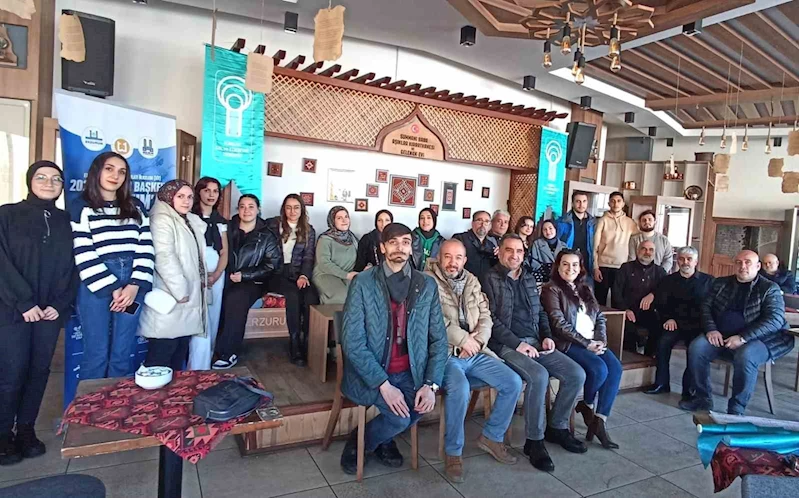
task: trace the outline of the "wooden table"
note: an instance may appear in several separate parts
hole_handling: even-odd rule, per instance
[[[794,389],[795,392],[799,392],[799,356],[797,359],[797,364]],[[790,334],[794,337],[799,337],[799,328],[792,328],[788,330],[789,335]]]
[[[61,453],[63,459],[95,456],[151,447],[159,447],[159,463],[158,498],[180,498],[182,491],[182,480],[183,460],[153,436],[141,436],[128,433],[75,424],[69,424],[65,431]],[[260,430],[281,427],[282,419],[263,422],[257,414],[253,413],[242,422],[234,426],[229,435],[242,434]],[[114,384],[123,379],[119,378],[83,380],[78,384],[76,396],[92,393],[103,387]],[[233,373],[239,376],[252,376],[247,367],[237,367],[223,373]]]
[[[343,310],[343,305],[339,304],[329,304],[325,305],[310,305],[309,316],[308,360],[308,366],[313,373],[318,376],[322,383],[326,382],[327,368],[328,346],[332,334],[330,332],[335,313]],[[338,337],[332,337],[333,341],[338,342]]]
[[[621,363],[623,352],[625,322],[626,320],[625,311],[611,308],[604,306],[599,307],[606,319],[607,341],[608,347],[616,356]]]

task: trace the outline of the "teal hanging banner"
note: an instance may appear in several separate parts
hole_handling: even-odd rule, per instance
[[[219,180],[224,187],[233,179],[241,192],[254,194],[260,197],[262,188],[261,183],[263,164],[265,101],[263,94],[245,89],[246,55],[215,47],[212,61],[210,46],[206,45],[203,113],[201,173]]]
[[[562,211],[564,190],[566,153],[567,149],[567,134],[548,128],[542,128],[538,176],[538,184],[535,208],[535,218],[537,223],[546,219],[556,219],[560,217]]]

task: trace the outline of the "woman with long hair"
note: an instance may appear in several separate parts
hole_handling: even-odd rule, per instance
[[[621,363],[611,350],[607,349],[606,321],[591,288],[586,282],[586,271],[579,251],[565,248],[556,258],[551,280],[543,287],[541,300],[548,316],[557,347],[584,369],[586,376],[584,387],[584,399],[577,404],[576,411],[581,414],[588,429],[585,439],[590,442],[595,435],[605,449],[619,448],[617,444],[612,441],[607,431],[606,423],[619,389],[622,372]]]
[[[50,161],[38,161],[29,167],[26,177],[29,194],[24,201],[0,206],[0,330],[3,346],[3,364],[0,368],[0,465],[10,465],[45,453],[46,447],[36,436],[34,428],[50,373],[50,367],[61,327],[69,312],[77,290],[77,278],[72,250],[73,244],[69,216],[55,205],[63,190],[63,171]],[[12,431],[16,422],[16,434]]]
[[[428,259],[433,259],[437,258],[441,245],[445,239],[436,229],[437,223],[437,215],[431,208],[424,208],[419,212],[418,221],[418,227],[412,231],[413,242],[412,255],[412,261],[414,268],[420,271],[425,271],[425,266]]]
[[[359,272],[382,263],[384,256],[380,249],[380,239],[383,228],[389,224],[393,223],[393,214],[388,210],[383,209],[377,212],[375,219],[375,229],[363,236],[358,243],[358,251],[354,271]]]
[[[343,304],[346,299],[350,281],[359,273],[354,270],[358,247],[358,239],[350,229],[350,218],[347,209],[342,206],[334,206],[329,212],[327,219],[328,230],[321,234],[317,243],[316,254],[316,262],[313,272],[313,281],[319,293],[321,304]]]
[[[135,368],[130,358],[135,353],[136,337],[144,295],[152,288],[154,261],[154,252],[149,223],[145,208],[140,201],[133,196],[128,161],[116,152],[105,152],[96,157],[89,168],[83,194],[70,205],[75,261],[81,280],[77,300],[77,309],[81,324],[84,349],[80,366],[80,379],[130,376]]]
[[[277,237],[268,227],[266,221],[259,216],[261,202],[254,194],[243,194],[238,201],[238,213],[229,222],[227,231],[229,244],[229,253],[227,269],[227,280],[224,291],[222,311],[222,328],[215,347],[217,359],[212,365],[212,369],[229,369],[237,364],[239,350],[243,341],[248,313],[251,306],[264,295],[264,285],[281,269],[283,257]]]
[[[150,212],[150,225],[155,253],[155,275],[153,288],[170,295],[177,303],[166,315],[146,305],[142,313],[138,334],[148,339],[148,351],[144,366],[167,366],[175,371],[182,370],[189,350],[189,344],[193,337],[206,335],[207,309],[206,297],[207,277],[204,251],[206,224],[199,217],[191,212],[194,194],[191,184],[182,180],[170,180],[159,189],[155,203]]]
[[[310,223],[306,208],[300,196],[296,194],[288,194],[281,205],[280,215],[267,220],[267,225],[273,233],[278,234],[283,257],[283,265],[280,273],[271,278],[267,286],[267,290],[283,295],[286,300],[286,316],[290,339],[289,355],[291,363],[301,366],[306,366],[309,311],[310,306],[318,303],[319,298],[313,285],[311,285],[315,255],[316,234],[314,228]]]
[[[529,216],[521,216],[517,222],[514,231],[515,234],[519,235],[522,239],[526,252],[530,252],[529,251],[534,239],[535,223],[533,218]]]
[[[191,211],[207,224],[204,239],[204,257],[208,274],[207,285],[209,290],[207,296],[208,312],[206,333],[192,336],[189,347],[189,355],[188,366],[189,370],[210,370],[212,357],[219,328],[225,279],[225,271],[228,261],[228,251],[227,220],[219,213],[218,208],[221,198],[221,185],[218,180],[210,177],[204,177],[199,180],[194,188],[194,203]]]
[[[540,223],[539,229],[541,233],[540,237],[536,238],[531,245],[526,258],[526,262],[540,285],[549,281],[555,259],[558,254],[567,247],[561,240],[557,238],[557,232],[555,224],[552,220],[545,220]]]

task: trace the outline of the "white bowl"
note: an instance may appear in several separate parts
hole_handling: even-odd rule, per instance
[[[146,367],[142,364],[135,374],[135,383],[144,389],[149,390],[158,389],[167,385],[173,379],[173,370],[168,367]]]

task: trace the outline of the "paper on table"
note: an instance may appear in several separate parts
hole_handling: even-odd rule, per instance
[[[250,52],[247,58],[247,63],[245,81],[245,87],[252,91],[267,94],[271,92],[273,84],[274,60],[271,56]]]
[[[77,15],[61,14],[59,24],[59,40],[62,45],[60,56],[64,59],[80,63],[85,61],[85,55],[86,51],[84,34],[81,22]]]
[[[345,6],[338,5],[331,9],[320,9],[314,19],[315,23],[314,44],[314,61],[334,61],[340,58],[342,54],[342,42],[344,31],[344,18]]]
[[[30,20],[36,11],[34,3],[34,0],[0,0],[0,11],[5,11],[24,19]]]
[[[783,172],[784,160],[783,158],[771,158],[768,164],[768,176],[771,177],[778,178],[783,176]]]

